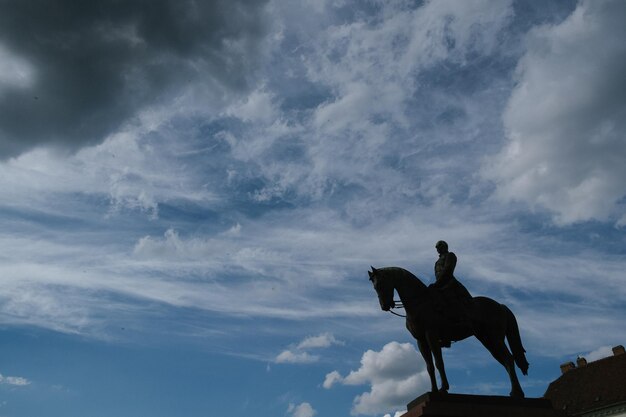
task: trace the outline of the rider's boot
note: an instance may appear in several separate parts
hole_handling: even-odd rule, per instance
[[[450,330],[452,329],[441,329],[443,330],[440,335],[440,339],[439,342],[441,347],[444,348],[450,348],[451,346],[451,339]]]

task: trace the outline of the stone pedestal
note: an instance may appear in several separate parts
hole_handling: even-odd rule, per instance
[[[553,409],[550,400],[539,398],[527,398],[521,399],[502,396],[491,396],[456,394],[427,393],[411,401],[407,406],[408,411],[401,417],[532,417],[562,417],[566,415],[563,411]]]

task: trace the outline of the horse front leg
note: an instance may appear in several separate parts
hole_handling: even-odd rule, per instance
[[[426,368],[430,378],[431,384],[431,392],[438,392],[437,383],[435,373],[435,369],[432,355],[431,350],[427,342],[424,340],[417,339],[417,343],[421,354],[423,358],[426,363]]]
[[[434,359],[436,367],[439,372],[440,376],[442,382],[441,391],[446,392],[449,390],[449,382],[448,382],[443,359],[442,354],[442,350],[439,341],[439,336],[436,334],[432,334],[428,333],[427,336],[428,343]]]

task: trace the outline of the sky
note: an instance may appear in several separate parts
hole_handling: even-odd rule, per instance
[[[199,416],[321,417],[401,415],[407,403],[430,388],[424,364],[401,319],[382,311],[366,274],[369,267],[404,266],[426,283],[434,282],[435,242],[443,238],[458,258],[455,276],[475,295],[487,296],[507,305],[516,315],[530,366],[529,375],[519,377],[528,397],[539,397],[560,373],[559,365],[584,354],[591,361],[611,354],[610,347],[626,343],[626,76],[626,2],[615,0],[545,1],[482,0],[454,1],[365,0],[67,1],[0,1],[0,417]],[[473,337],[444,350],[451,392],[507,396],[510,387],[504,370]]]

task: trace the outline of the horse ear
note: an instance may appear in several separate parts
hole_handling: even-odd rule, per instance
[[[372,266],[371,265],[372,274],[376,274],[377,272],[377,270]]]
[[[371,280],[374,274],[370,271],[368,271],[368,273],[370,280]]]

